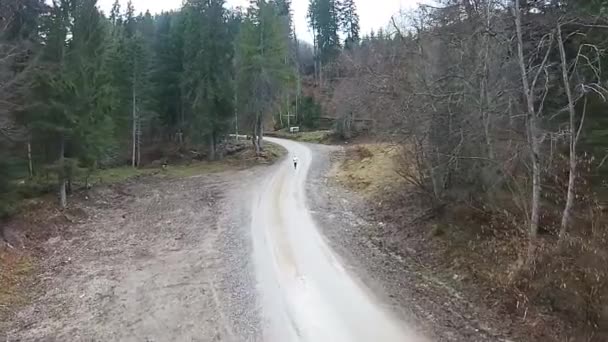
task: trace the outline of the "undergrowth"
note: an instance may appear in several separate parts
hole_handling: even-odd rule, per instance
[[[608,223],[602,209],[590,196],[593,192],[582,178],[579,188],[576,219],[565,243],[558,243],[557,234],[562,206],[560,202],[550,205],[547,199],[544,204],[541,229],[534,263],[526,262],[528,239],[526,221],[517,215],[512,198],[506,189],[504,195],[495,189],[491,200],[465,200],[454,202],[437,209],[428,207],[416,194],[416,190],[395,178],[395,153],[391,153],[392,146],[371,145],[348,147],[344,160],[334,172],[335,179],[342,185],[367,197],[371,206],[373,219],[384,223],[375,233],[387,245],[391,245],[400,250],[424,250],[416,256],[435,275],[475,300],[482,302],[521,325],[528,325],[531,340],[551,340],[555,338],[568,338],[576,340],[601,341],[608,340]],[[559,190],[559,184],[545,183]]]

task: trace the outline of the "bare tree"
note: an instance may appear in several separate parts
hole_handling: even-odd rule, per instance
[[[542,14],[530,9],[529,2],[523,7],[519,1],[482,0],[474,1],[442,1],[443,7],[420,6],[416,11],[392,20],[392,39],[386,40],[377,38],[364,40],[360,48],[343,53],[340,60],[340,77],[332,81],[332,105],[340,122],[346,123],[364,115],[376,119],[378,132],[403,146],[403,162],[399,173],[409,182],[430,195],[435,203],[479,200],[482,207],[496,205],[497,212],[503,212],[502,192],[509,191],[518,213],[526,221],[529,239],[528,257],[533,260],[541,214],[543,207],[543,179],[557,167],[552,154],[560,148],[564,131],[552,132],[555,116],[545,115],[563,101],[552,94],[562,89],[556,82],[559,74],[565,89],[570,89],[567,111],[572,114],[570,151],[571,177],[562,227],[566,226],[573,203],[576,168],[576,142],[580,139],[583,119],[576,116],[575,105],[588,92],[603,93],[599,77],[598,57],[602,50],[589,44],[573,59],[562,50],[561,65],[567,70],[560,70],[556,56],[556,38],[563,32],[556,32],[557,10],[547,4],[547,12]],[[558,49],[564,50],[564,39],[560,37]],[[584,67],[591,72],[576,71]],[[590,81],[581,74],[592,75]]]
[[[582,127],[582,123],[576,133],[574,131],[576,116],[575,105],[570,83],[568,68],[562,35],[561,23],[559,21],[556,26],[557,32],[557,41],[560,54],[562,74],[562,78],[568,102],[569,122],[570,139],[569,140],[569,177],[566,204],[564,208],[560,230],[560,238],[562,238],[566,232],[570,219],[571,212],[574,200],[574,192],[576,176],[576,168],[577,164],[576,157],[576,144]]]
[[[569,63],[566,54],[564,43],[562,28],[564,24],[561,18],[557,20],[556,28],[557,42],[560,56],[561,72],[561,76],[567,99],[567,110],[569,115],[568,128],[569,163],[567,192],[565,205],[562,214],[559,236],[561,241],[563,241],[571,221],[572,212],[575,198],[575,189],[576,185],[578,157],[577,152],[577,146],[583,127],[587,110],[587,92],[594,93],[605,99],[606,91],[601,84],[601,69],[599,61],[602,54],[597,46],[590,44],[582,44],[578,50],[573,63]],[[577,69],[583,65],[587,66],[593,79],[587,82],[579,77],[575,89],[579,92],[578,96],[573,95],[573,87],[571,79],[574,74],[578,74]],[[582,98],[584,98],[584,104],[579,122],[577,123],[576,103]],[[567,37],[583,33],[576,30]],[[593,56],[586,54],[584,50],[590,51]]]
[[[530,145],[530,154],[532,166],[532,195],[530,208],[529,231],[529,236],[530,240],[528,252],[528,258],[532,260],[534,252],[540,217],[541,185],[541,167],[540,158],[541,148],[540,135],[541,135],[538,123],[538,117],[541,113],[547,91],[545,90],[538,106],[535,104],[537,100],[534,90],[541,74],[546,74],[546,82],[548,82],[548,74],[546,69],[554,37],[552,33],[546,34],[538,45],[539,50],[544,45],[546,45],[546,52],[540,65],[535,66],[536,72],[530,82],[529,77],[534,68],[528,68],[524,54],[524,43],[522,25],[522,11],[520,7],[520,0],[515,0],[515,5],[514,12],[517,41],[517,54],[521,75],[522,87],[526,102],[527,115],[526,116],[528,141]]]

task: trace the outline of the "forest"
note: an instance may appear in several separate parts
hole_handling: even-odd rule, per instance
[[[156,14],[136,13],[130,1],[124,11],[117,0],[109,14],[101,13],[95,0],[64,0],[48,3],[38,0],[2,1],[0,38],[1,108],[1,186],[3,214],[10,214],[15,199],[15,181],[26,179],[32,183],[38,178],[54,179],[59,188],[60,205],[65,207],[73,178],[99,168],[130,164],[136,168],[152,161],[148,159],[161,144],[181,145],[183,150],[205,146],[204,156],[211,160],[218,158],[218,146],[228,133],[243,132],[254,135],[254,146],[261,148],[262,120],[266,113],[279,112],[295,105],[297,63],[294,50],[297,46],[291,24],[289,3],[284,1],[254,1],[248,9],[227,9],[223,1],[187,1],[179,11]]]
[[[422,218],[464,216],[468,222],[482,222],[482,235],[509,236],[517,261],[507,280],[527,296],[523,302],[548,301],[562,314],[595,331],[608,329],[608,215],[608,148],[607,83],[603,76],[608,56],[608,0],[440,0],[431,5],[418,5],[414,10],[395,14],[382,30],[361,33],[354,0],[310,0],[307,18],[313,37],[312,45],[296,37],[289,0],[254,0],[248,8],[228,8],[223,0],[187,0],[179,11],[156,14],[136,12],[131,3],[123,10],[117,1],[109,13],[100,12],[95,0],[3,0],[0,5],[0,215],[10,216],[22,195],[22,188],[41,179],[52,179],[51,191],[57,191],[60,206],[65,208],[75,175],[86,175],[97,169],[121,165],[141,167],[155,160],[159,146],[171,144],[187,151],[196,150],[210,161],[222,157],[222,145],[230,134],[247,134],[256,153],[262,152],[264,131],[297,124],[313,130],[322,115],[333,119],[335,136],[346,141],[363,134],[400,146],[399,173],[406,185],[398,191],[416,194],[426,210]],[[365,129],[356,123],[371,122]]]
[[[29,184],[38,178],[53,179],[59,186],[60,205],[65,208],[73,177],[82,178],[96,169],[124,165],[139,167],[157,161],[159,146],[173,144],[183,151],[205,149],[201,154],[211,161],[222,155],[220,146],[228,133],[252,135],[254,148],[260,153],[264,126],[280,128],[292,123],[314,128],[320,115],[319,105],[302,91],[303,76],[310,75],[341,52],[340,32],[347,34],[343,45],[348,48],[359,41],[358,18],[353,0],[338,4],[334,1],[310,2],[310,23],[317,34],[314,47],[297,37],[292,22],[291,4],[288,0],[255,1],[247,8],[227,8],[224,1],[186,1],[180,10],[156,14],[137,12],[130,1],[123,10],[117,0],[108,14],[103,13],[93,0],[65,0],[48,2],[37,0],[2,1],[0,41],[2,121],[0,125],[2,213],[7,216],[14,208],[15,181],[27,179]],[[48,184],[36,190],[50,190]]]
[[[388,197],[381,199],[386,212],[409,205],[412,193],[424,209],[419,217],[410,218],[400,225],[411,236],[407,226],[422,221],[440,222],[429,233],[447,235],[447,244],[457,245],[452,237],[467,236],[460,249],[468,251],[469,273],[489,285],[488,296],[498,288],[508,289],[499,301],[520,317],[529,316],[528,304],[537,305],[544,314],[554,314],[574,324],[565,329],[585,340],[602,339],[608,327],[608,276],[607,195],[608,155],[605,70],[608,32],[608,1],[517,0],[445,0],[432,5],[421,5],[412,11],[395,15],[384,30],[371,33],[352,49],[345,49],[325,62],[318,77],[322,90],[318,99],[337,117],[336,132],[347,139],[357,134],[356,121],[363,118],[373,122],[372,133],[377,139],[400,145],[399,174],[407,185],[399,190],[397,204],[390,206]]]

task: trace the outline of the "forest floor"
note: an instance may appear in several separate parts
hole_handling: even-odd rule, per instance
[[[351,269],[357,270],[365,283],[377,286],[376,293],[386,293],[388,303],[405,318],[409,317],[431,338],[440,341],[547,341],[580,340],[566,322],[553,315],[542,307],[526,302],[525,294],[517,292],[513,287],[505,286],[504,279],[517,262],[511,237],[488,237],[473,226],[465,228],[449,226],[433,217],[424,217],[425,212],[414,194],[403,190],[408,188],[396,171],[397,149],[392,145],[375,143],[349,146],[317,146],[325,153],[319,153],[309,185],[310,204],[315,216],[332,246],[348,263]]]
[[[0,243],[0,339],[4,341],[79,340],[163,341],[170,340],[231,341],[256,340],[259,333],[254,298],[255,287],[250,272],[249,202],[241,200],[268,168],[253,165],[272,162],[284,152],[275,146],[270,146],[267,159],[253,160],[245,155],[220,162],[207,163],[202,162],[136,175],[120,170],[110,170],[103,175],[103,183],[88,191],[80,190],[71,196],[69,210],[58,211],[52,198],[39,198],[30,201],[23,211],[5,225],[12,246]]]

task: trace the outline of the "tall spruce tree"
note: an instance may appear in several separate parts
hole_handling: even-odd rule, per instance
[[[54,2],[46,24],[44,56],[34,89],[35,106],[30,110],[28,120],[37,134],[48,138],[53,144],[55,158],[52,169],[56,171],[59,181],[59,196],[61,207],[67,206],[67,194],[72,177],[79,163],[100,157],[108,147],[109,141],[106,137],[112,135],[113,124],[109,114],[110,104],[109,78],[106,73],[106,31],[103,25],[103,18],[96,6],[96,0],[85,0],[77,2],[61,0]]]
[[[237,87],[239,101],[241,112],[246,111],[247,115],[247,121],[252,130],[254,146],[258,154],[262,151],[263,129],[263,122],[266,114],[277,110],[281,104],[281,89],[289,80],[290,70],[285,63],[288,53],[286,34],[280,18],[277,14],[277,6],[264,0],[258,0],[252,3],[242,24],[239,38],[237,71],[239,76]]]
[[[220,134],[226,131],[233,112],[232,57],[234,50],[230,40],[230,29],[228,23],[228,14],[225,8],[223,0],[189,0],[183,9],[185,18],[184,29],[184,52],[185,60],[184,73],[182,79],[188,90],[186,94],[186,103],[192,122],[192,129],[191,134],[193,139],[207,142],[209,149],[209,159],[216,159],[216,146]]]
[[[0,3],[0,61],[0,220],[10,213],[14,203],[14,179],[23,174],[26,169],[24,165],[25,154],[18,145],[24,141],[31,151],[30,135],[28,131],[29,123],[24,120],[18,120],[20,115],[31,101],[30,86],[31,76],[36,64],[36,60],[41,48],[39,31],[41,19],[46,13],[47,7],[42,0],[5,0]],[[32,177],[33,169],[30,152],[27,162],[28,175]]]
[[[153,45],[155,53],[152,69],[153,96],[156,102],[156,110],[158,114],[158,123],[160,127],[155,128],[163,135],[182,143],[182,136],[180,133],[185,126],[183,121],[182,112],[182,105],[180,80],[182,73],[183,64],[182,55],[182,46],[183,36],[181,28],[179,14],[174,12],[164,12],[156,18],[156,28]]]
[[[336,57],[340,50],[340,44],[339,33],[340,27],[339,8],[336,0],[311,0],[309,4],[308,13],[309,24],[313,31],[316,48],[316,54],[321,63],[326,64],[330,62]]]
[[[340,6],[340,10],[339,14],[340,24],[342,31],[346,36],[344,44],[344,48],[350,49],[354,46],[358,45],[360,40],[360,33],[359,18],[354,0],[343,0]]]

